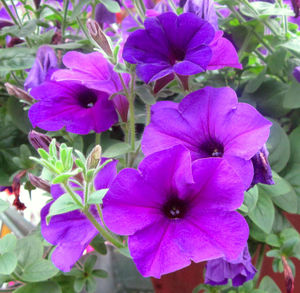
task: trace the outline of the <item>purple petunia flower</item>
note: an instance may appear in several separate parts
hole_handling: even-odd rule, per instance
[[[272,171],[268,161],[268,156],[269,154],[265,144],[251,159],[254,169],[254,174],[252,182],[250,187],[253,187],[255,184],[260,183],[271,185],[275,184],[272,178]]]
[[[271,123],[266,119],[253,107],[248,104],[238,102],[236,94],[230,87],[220,88],[205,87],[186,96],[179,104],[171,102],[159,102],[152,107],[152,113],[151,122],[146,128],[142,140],[142,151],[147,155],[179,144],[183,144],[191,151],[191,155],[193,160],[210,157],[221,157],[227,160],[236,170],[243,180],[246,189],[250,185],[253,177],[253,168],[251,159],[260,149],[268,139]]]
[[[228,66],[242,68],[238,60],[237,54],[233,46],[227,39],[222,38],[222,31],[215,32],[211,24],[192,13],[185,13],[178,16],[171,12],[167,12],[155,17],[145,19],[145,29],[136,30],[128,38],[124,46],[123,57],[129,63],[137,64],[136,68],[138,77],[147,83],[176,74],[180,76],[189,76],[209,70],[222,68]]]
[[[55,131],[59,130],[65,126],[67,131],[83,135],[88,133],[92,130],[99,132],[105,131],[118,121],[118,117],[113,104],[109,99],[109,95],[107,93],[90,89],[80,84],[72,82],[57,82],[52,81],[46,82],[32,90],[31,95],[39,101],[30,107],[29,112],[29,118],[34,128],[39,127],[45,130],[51,131]]]
[[[14,25],[13,21],[11,19],[10,15],[9,15],[4,7],[3,6],[0,10],[0,31],[3,27],[10,26]],[[13,9],[11,5],[9,5],[9,7],[13,13],[14,14],[15,14]]]
[[[50,46],[44,45],[38,49],[36,56],[35,62],[28,74],[28,75],[25,81],[24,86],[25,90],[28,90],[35,87],[40,85],[41,84],[45,81],[49,81],[52,73],[56,70],[58,69],[57,62],[57,60],[55,52]]]
[[[47,226],[46,219],[51,206],[65,191],[58,185],[51,185],[51,193],[53,197],[53,201],[47,204],[41,211],[41,232],[44,238],[50,243],[56,246],[51,258],[56,267],[65,272],[70,271],[75,262],[79,259],[86,248],[91,241],[98,233],[96,229],[85,216],[83,213],[78,210],[59,215],[54,215]],[[113,161],[107,164],[97,175],[95,179],[95,187],[97,190],[101,189],[108,188],[117,173],[116,166],[118,161]],[[102,224],[95,206],[91,206],[90,211],[102,226]],[[82,198],[82,192],[78,191],[77,192]],[[103,158],[101,164],[106,160]]]
[[[296,80],[300,83],[300,66],[298,66],[294,68],[293,75]]]
[[[101,55],[103,54],[97,52],[86,54],[74,51],[71,51],[64,55],[63,62],[68,69],[60,70],[56,71],[53,75],[53,79],[59,81],[70,80],[81,83],[89,88],[107,93],[111,95],[123,90],[122,84],[118,75],[113,69],[113,66]],[[129,104],[125,96],[120,94],[115,96],[112,100],[123,121],[127,121],[127,117]],[[121,74],[127,86],[128,85],[130,78],[129,74]]]
[[[95,19],[99,24],[108,23],[106,24],[111,24],[116,22],[116,14],[109,11],[107,9],[104,4],[100,3],[99,2],[96,6],[95,15]]]
[[[214,6],[214,1],[212,0],[187,0],[184,6],[184,12],[190,12],[195,14],[207,21],[213,26],[215,30],[218,30],[218,19]]]
[[[190,152],[183,146],[174,147],[148,156],[140,163],[138,170],[132,169],[123,169],[113,182],[103,201],[103,214],[106,225],[114,232],[123,235],[129,235],[128,242],[130,253],[139,271],[144,277],[152,276],[158,278],[162,275],[169,273],[190,265],[191,261],[198,262],[224,256],[234,260],[239,255],[246,243],[248,236],[248,227],[244,218],[234,210],[240,206],[243,200],[243,187],[239,178],[225,160],[218,158],[208,158],[191,162]]]
[[[223,285],[227,284],[229,279],[232,279],[233,286],[237,287],[242,285],[246,282],[253,279],[257,271],[251,262],[251,256],[248,249],[247,244],[243,251],[236,260],[229,260],[225,258],[221,258],[213,260],[208,261],[206,265],[205,283],[213,286],[218,285]]]
[[[10,194],[14,193],[13,192],[12,186],[0,186],[0,192],[6,191]]]

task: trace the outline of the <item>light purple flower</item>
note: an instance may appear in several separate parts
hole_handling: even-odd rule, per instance
[[[251,159],[254,169],[254,174],[253,179],[251,185],[251,187],[258,183],[268,184],[269,185],[273,185],[274,183],[273,179],[272,178],[272,171],[268,161],[268,157],[269,153],[266,147],[266,145],[264,145]]]
[[[28,75],[25,81],[24,86],[25,90],[28,90],[37,86],[41,84],[45,81],[49,81],[51,76],[54,71],[58,69],[57,60],[57,58],[54,49],[53,50],[50,46],[44,45],[38,49],[36,56],[35,62],[28,74]]]
[[[300,83],[300,66],[298,66],[294,68],[293,75],[296,80]]]
[[[207,21],[213,26],[215,30],[218,30],[218,18],[215,9],[214,4],[214,0],[187,0],[184,6],[184,12],[190,12],[195,14]]]
[[[51,258],[56,267],[65,272],[70,271],[74,264],[79,259],[86,248],[91,241],[98,233],[98,232],[90,222],[83,213],[78,210],[59,215],[53,216],[47,226],[46,220],[50,207],[61,195],[65,193],[63,189],[58,185],[51,185],[51,193],[54,199],[44,207],[41,212],[41,232],[44,238],[50,243],[56,246]],[[98,189],[108,188],[117,173],[116,166],[118,161],[114,161],[108,164],[97,174],[95,181],[95,188]],[[91,206],[90,211],[102,226],[102,224],[95,206]],[[82,191],[77,191],[78,194],[82,197]],[[103,158],[102,164],[105,160]]]
[[[205,283],[213,286],[218,285],[223,285],[227,284],[229,279],[232,279],[233,286],[237,287],[242,285],[246,282],[253,279],[257,271],[251,262],[251,256],[248,249],[247,245],[237,259],[233,260],[229,260],[225,258],[221,258],[213,260],[208,261],[206,265]]]
[[[3,27],[10,26],[14,25],[13,20],[12,22],[11,18],[4,7],[3,6],[0,10],[0,31]],[[9,5],[10,8],[13,13],[14,13],[13,9],[11,5]]]
[[[208,158],[191,162],[190,152],[183,146],[174,147],[148,156],[140,163],[138,170],[132,169],[123,169],[113,182],[103,201],[103,214],[106,225],[114,232],[123,235],[129,235],[128,243],[131,256],[141,274],[146,277],[151,276],[159,278],[163,275],[190,265],[191,261],[198,262],[224,256],[234,260],[239,255],[246,243],[248,236],[248,227],[244,218],[234,210],[240,206],[243,200],[243,186],[239,178],[225,160],[218,158]]]
[[[116,22],[116,14],[109,11],[107,9],[104,4],[100,3],[99,2],[96,6],[95,16],[95,20],[100,24],[106,23],[107,24],[111,24]]]
[[[56,71],[53,75],[53,79],[58,81],[71,80],[82,84],[92,89],[105,92],[111,95],[123,90],[122,84],[118,75],[113,69],[113,66],[101,55],[103,54],[97,52],[86,54],[74,51],[71,51],[64,55],[63,62],[68,69],[60,70]],[[127,117],[129,104],[125,96],[120,94],[115,96],[112,100],[123,121],[127,121]],[[121,74],[127,86],[128,85],[130,78],[129,74]]]
[[[39,101],[30,107],[29,112],[29,118],[34,128],[39,127],[45,130],[51,131],[55,131],[59,130],[65,126],[67,131],[83,135],[88,133],[92,130],[99,132],[105,131],[118,121],[118,117],[113,104],[109,99],[108,93],[90,89],[80,84],[72,82],[57,82],[51,81],[46,82],[32,90],[31,95]]]
[[[205,87],[186,96],[179,104],[171,102],[159,102],[152,107],[152,113],[151,122],[146,128],[142,140],[142,151],[147,155],[180,144],[184,145],[191,151],[191,155],[193,160],[210,157],[221,157],[227,160],[236,170],[243,180],[246,189],[250,185],[253,177],[253,168],[251,159],[260,149],[268,139],[271,123],[260,114],[255,108],[248,104],[244,103],[238,103],[236,94],[230,87],[220,88]]]
[[[171,12],[167,12],[155,17],[145,19],[145,29],[141,29],[134,32],[129,36],[124,46],[123,57],[129,63],[137,64],[136,70],[138,77],[147,83],[175,74],[185,76],[192,75],[209,70],[222,68],[227,66],[241,68],[236,51],[233,46],[227,39],[222,38],[222,31],[215,32],[211,24],[192,13],[185,13],[178,16]]]

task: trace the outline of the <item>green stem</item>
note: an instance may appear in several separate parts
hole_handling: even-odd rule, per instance
[[[81,29],[88,40],[90,40],[90,37],[87,31],[86,32],[86,28],[83,26],[79,17],[76,17],[76,19]]]
[[[177,13],[177,11],[176,6],[173,1],[174,0],[168,0],[168,2],[171,8],[176,15]]]
[[[126,11],[135,21],[138,25],[138,26],[142,25],[143,27],[143,23],[140,22],[134,13],[132,13],[132,11],[128,8],[124,2],[124,0],[121,0],[121,2]]]
[[[146,105],[146,126],[149,125],[151,118],[151,106],[150,105]]]
[[[124,248],[124,247],[123,243],[122,243],[111,235],[111,234],[102,227],[89,211],[85,211],[84,213],[86,216],[90,221],[103,237],[114,245],[118,248]]]
[[[282,15],[283,23],[283,24],[285,35],[288,33],[288,26],[287,17],[286,15]],[[283,2],[282,0],[278,0],[280,7],[282,8],[284,7]]]
[[[89,184],[87,181],[85,184],[84,199],[84,204],[86,207],[87,204],[89,192]]]
[[[80,202],[77,198],[77,197],[74,193],[70,186],[66,183],[64,183],[63,186],[64,188],[67,192],[72,198],[75,203],[83,208],[82,202]]]
[[[18,14],[18,12],[15,5],[13,0],[11,0],[11,3],[15,12],[17,18],[20,25],[21,26],[22,26],[22,22]]]
[[[134,92],[135,78],[134,74],[131,74],[131,83],[129,99],[129,105],[130,123],[130,132],[131,148],[133,152],[135,149],[135,119],[134,106],[135,94]]]
[[[1,2],[3,5],[5,9],[15,24],[16,25],[20,28],[21,28],[21,25],[20,24],[15,17],[9,8],[5,0],[1,0]]]
[[[262,266],[263,264],[264,256],[265,244],[261,244],[261,245],[258,257],[256,264],[257,273],[256,274],[254,278],[254,285],[255,283],[257,288],[258,286],[258,282],[261,271]]]
[[[66,27],[67,11],[68,13],[69,0],[67,0],[63,3],[65,4],[64,7],[64,12],[62,26],[62,39],[64,39],[65,31]]]
[[[96,133],[95,136],[95,145],[100,145],[101,141],[101,133]]]

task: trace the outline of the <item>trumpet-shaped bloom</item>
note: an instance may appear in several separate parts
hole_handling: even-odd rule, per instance
[[[224,159],[216,158],[201,159],[192,163],[189,150],[182,146],[174,147],[148,156],[140,163],[138,170],[132,169],[123,169],[113,182],[103,201],[103,214],[105,223],[113,232],[123,235],[129,235],[128,243],[130,253],[138,269],[144,277],[151,276],[158,278],[162,275],[172,272],[187,266],[193,261],[199,262],[225,256],[231,259],[236,259],[246,244],[248,236],[248,227],[246,222],[240,214],[234,211],[240,206],[243,200],[243,187],[240,179]]]
[[[59,130],[65,126],[67,131],[83,135],[89,133],[92,129],[96,132],[101,132],[110,128],[118,119],[114,106],[107,93],[90,89],[82,85],[72,82],[51,82],[46,82],[32,90],[31,95],[39,101],[30,107],[29,112],[29,118],[33,126],[37,127],[50,131],[55,131]]]
[[[29,72],[24,84],[24,89],[28,90],[37,86],[48,80],[49,81],[53,72],[58,69],[57,62],[57,60],[55,52],[50,46],[44,45],[39,48],[37,52],[36,57],[34,64]]]
[[[73,211],[63,214],[53,216],[50,220],[49,224],[46,223],[46,218],[49,212],[51,206],[61,195],[65,193],[63,189],[58,185],[51,185],[51,193],[54,199],[44,207],[41,212],[41,232],[44,238],[50,243],[56,246],[51,258],[56,267],[65,272],[70,271],[74,264],[82,255],[84,251],[91,241],[98,233],[96,229],[85,216],[83,213],[78,210]],[[95,184],[96,189],[108,188],[117,173],[116,167],[117,161],[110,162],[96,175]],[[91,206],[90,211],[95,217],[101,225],[102,225],[95,206]],[[82,191],[77,191],[78,194],[82,197]]]
[[[57,81],[72,81],[80,83],[92,89],[104,92],[111,95],[123,90],[122,84],[118,75],[113,69],[113,66],[103,57],[101,53],[97,52],[86,54],[74,51],[70,51],[63,56],[63,63],[69,69],[58,70],[53,75],[53,79]],[[127,121],[127,117],[129,104],[125,96],[120,94],[121,95],[115,95],[112,100],[123,121]],[[122,74],[125,84],[128,85],[130,79],[128,74]]]
[[[256,269],[251,262],[251,256],[248,249],[247,245],[237,259],[233,260],[229,260],[225,258],[221,258],[213,260],[208,261],[206,267],[205,279],[205,283],[215,286],[216,285],[223,285],[227,284],[229,279],[232,279],[233,286],[237,287],[242,285],[246,282],[253,279],[256,273]]]
[[[253,107],[248,104],[238,102],[236,94],[230,87],[220,88],[205,87],[186,96],[179,104],[171,102],[159,102],[152,107],[152,115],[151,122],[146,128],[142,140],[142,149],[145,155],[180,144],[184,145],[191,151],[191,155],[193,160],[210,157],[221,157],[227,160],[236,170],[243,180],[246,188],[251,184],[253,176],[253,168],[251,159],[260,149],[268,139],[271,123],[266,119]]]
[[[178,16],[171,12],[167,12],[155,17],[147,18],[144,23],[145,29],[136,30],[128,38],[124,46],[123,57],[129,63],[137,64],[136,70],[140,79],[147,83],[160,79],[167,76],[176,74],[185,76],[192,75],[203,72],[207,70],[223,68],[227,66],[241,68],[236,51],[233,46],[229,41],[222,37],[222,31],[215,32],[211,24],[192,13],[185,13]]]

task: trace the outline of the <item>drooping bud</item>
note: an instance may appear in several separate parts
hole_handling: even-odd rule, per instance
[[[19,99],[28,102],[29,104],[33,104],[34,103],[34,99],[25,91],[24,90],[13,85],[7,82],[6,84],[5,82],[6,91],[7,89],[8,94],[14,96]]]
[[[101,159],[102,151],[102,149],[100,145],[96,145],[90,153],[87,159],[87,168],[89,169],[96,168],[98,165]]]
[[[50,184],[46,181],[30,173],[28,175],[29,181],[30,181],[32,185],[45,191],[49,193],[50,193]]]
[[[93,39],[106,54],[110,57],[114,56],[113,55],[109,42],[106,36],[100,27],[100,26],[97,21],[90,19],[88,19],[86,25],[90,35]]]
[[[281,256],[284,269],[284,274],[285,282],[287,293],[293,293],[294,289],[294,276],[293,276],[291,268],[288,263],[285,257],[286,256]]]
[[[20,201],[20,186],[21,178],[25,176],[27,172],[27,170],[23,170],[19,172],[14,176],[12,186],[13,193],[15,197],[13,204],[18,210],[23,210],[27,207]]]
[[[41,148],[48,152],[50,143],[51,143],[52,139],[48,136],[46,135],[33,130],[31,132],[30,130],[28,137],[29,141],[33,147],[37,150],[37,149]]]

